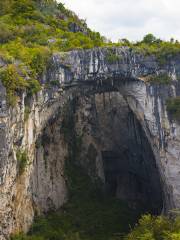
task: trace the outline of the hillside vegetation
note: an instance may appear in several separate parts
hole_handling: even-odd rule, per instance
[[[156,56],[160,64],[164,64],[170,59],[180,53],[180,43],[172,39],[166,42],[156,38],[151,34],[146,35],[142,41],[134,43],[130,42],[126,39],[122,39],[117,43],[113,43],[100,35],[100,33],[90,30],[87,26],[85,20],[81,20],[75,13],[65,8],[65,7],[62,3],[58,3],[54,0],[4,0],[0,2],[0,77],[7,90],[8,104],[15,105],[18,92],[26,90],[29,95],[36,93],[41,89],[40,81],[42,74],[45,70],[49,59],[53,52],[60,52],[69,51],[75,49],[86,49],[96,47],[126,46],[136,51],[146,55],[152,54]],[[112,64],[118,60],[118,56],[111,55],[107,57],[107,63]]]
[[[83,49],[101,46],[103,45],[103,39],[99,33],[91,31],[87,26],[84,20],[79,19],[76,14],[66,9],[62,3],[57,4],[57,2],[53,0],[5,0],[0,2],[0,59],[7,64],[5,68],[1,69],[0,77],[7,90],[8,99],[10,104],[14,105],[16,98],[17,92],[21,90],[27,90],[29,94],[33,94],[40,90],[39,80],[48,63],[48,60],[53,52],[58,51],[68,51],[75,48],[79,49]]]

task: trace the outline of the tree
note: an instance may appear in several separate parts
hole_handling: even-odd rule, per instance
[[[176,42],[175,41],[174,38],[171,38],[170,41],[172,43]]]
[[[156,38],[153,34],[149,33],[150,34],[145,35],[143,39],[143,42],[147,44],[151,44],[155,42],[156,42],[157,39]]]
[[[119,38],[118,43],[119,43],[123,44],[127,46],[131,45],[130,44],[130,41],[128,39],[124,38],[120,39]]]

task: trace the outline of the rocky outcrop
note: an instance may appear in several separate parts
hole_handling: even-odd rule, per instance
[[[93,82],[97,84],[101,84],[105,80],[118,80],[118,82],[122,82],[126,78],[131,78],[145,80],[148,75],[156,75],[164,73],[167,73],[173,80],[177,80],[180,74],[180,57],[172,58],[168,60],[166,64],[162,65],[160,64],[155,56],[145,56],[130,49],[126,47],[122,47],[120,48],[98,48],[93,50],[79,51],[73,51],[68,53],[60,54],[58,53],[53,55],[53,65],[49,74],[49,79],[58,80],[61,84],[68,85],[76,84]]]
[[[36,96],[30,98],[21,92],[17,106],[9,109],[6,104],[5,89],[1,85],[0,97],[1,103],[0,122],[1,126],[0,157],[1,184],[0,189],[0,231],[2,239],[7,238],[10,233],[22,230],[27,231],[33,219],[35,213],[42,213],[52,209],[57,209],[67,200],[66,177],[64,173],[64,165],[68,149],[68,145],[64,138],[64,134],[61,130],[67,104],[72,105],[72,101],[76,99],[73,113],[75,121],[75,128],[82,141],[81,155],[79,163],[84,166],[92,177],[100,177],[117,197],[127,200],[131,203],[135,200],[146,203],[149,190],[157,196],[151,199],[152,209],[156,204],[166,212],[174,208],[180,208],[180,161],[179,157],[180,141],[180,128],[178,123],[171,119],[166,110],[166,98],[179,95],[180,86],[177,79],[180,74],[180,59],[176,58],[169,60],[163,67],[159,64],[155,57],[151,56],[146,57],[127,48],[109,48],[80,51],[74,51],[62,54],[54,54],[48,70],[42,79],[43,90]],[[154,76],[159,74],[167,74],[172,80],[169,85],[159,85],[146,82],[148,76]],[[107,159],[115,159],[118,165],[119,172],[114,173],[112,169],[105,168]],[[19,172],[21,161],[17,156],[18,150],[27,154],[26,164],[21,174]],[[130,191],[125,191],[123,184],[128,187]],[[134,143],[137,151],[132,147]],[[123,174],[120,169],[124,169]]]

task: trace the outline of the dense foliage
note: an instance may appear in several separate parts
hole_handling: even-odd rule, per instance
[[[66,9],[62,3],[57,4],[57,2],[53,0],[8,0],[0,1],[0,57],[7,65],[2,69],[0,69],[0,77],[7,90],[8,100],[11,105],[15,104],[18,93],[21,90],[27,90],[29,94],[33,94],[40,90],[40,86],[39,81],[47,65],[52,52],[57,51],[66,51],[77,48],[89,48],[103,45],[103,39],[99,33],[91,31],[87,26],[84,20],[80,20],[74,13]]]
[[[143,39],[144,40],[134,43],[130,43],[126,41],[120,41],[125,45],[127,45],[136,51],[141,53],[145,55],[154,55],[157,59],[160,65],[163,65],[168,63],[172,58],[180,55],[180,45],[179,41],[172,39],[169,41],[164,41],[158,38],[157,38],[151,34],[147,34]]]
[[[52,53],[58,51],[62,52],[74,49],[86,49],[96,47],[127,46],[143,54],[154,54],[158,59],[160,64],[164,64],[172,57],[180,53],[180,45],[178,41],[163,41],[150,34],[146,35],[142,41],[134,43],[130,42],[126,39],[122,39],[117,43],[113,43],[103,37],[97,32],[91,31],[87,26],[85,21],[78,18],[76,14],[65,8],[64,4],[58,3],[54,0],[5,0],[0,2],[0,60],[6,63],[5,69],[0,70],[1,78],[7,90],[8,99],[10,104],[15,105],[19,90],[27,90],[29,94],[33,94],[40,90],[40,84],[37,83],[41,78],[42,74],[48,65],[48,61]],[[115,54],[109,53],[106,59],[109,64],[115,63],[120,59]],[[12,70],[15,74],[15,77],[12,77]]]
[[[150,215],[145,215],[140,219],[139,223],[125,238],[125,240],[180,240],[180,218],[173,220],[170,219],[162,216],[156,217],[154,217]]]

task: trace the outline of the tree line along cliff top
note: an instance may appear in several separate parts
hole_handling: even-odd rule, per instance
[[[49,59],[54,52],[64,52],[76,49],[88,49],[96,47],[114,47],[127,46],[135,51],[136,51],[145,55],[150,55],[152,54],[156,56],[160,64],[165,64],[168,59],[180,54],[180,43],[172,39],[169,41],[163,41],[155,37],[151,34],[146,35],[142,41],[136,42],[131,42],[126,39],[121,39],[117,44],[109,41],[99,33],[91,30],[88,27],[85,20],[80,19],[75,13],[65,8],[64,4],[58,3],[54,0],[5,0],[0,2],[0,77],[7,90],[8,102],[13,105],[16,101],[16,93],[20,90],[27,90],[28,94],[33,94],[37,92],[42,88],[39,81],[47,65]],[[112,64],[118,60],[118,57],[112,54],[107,57],[108,64]]]

